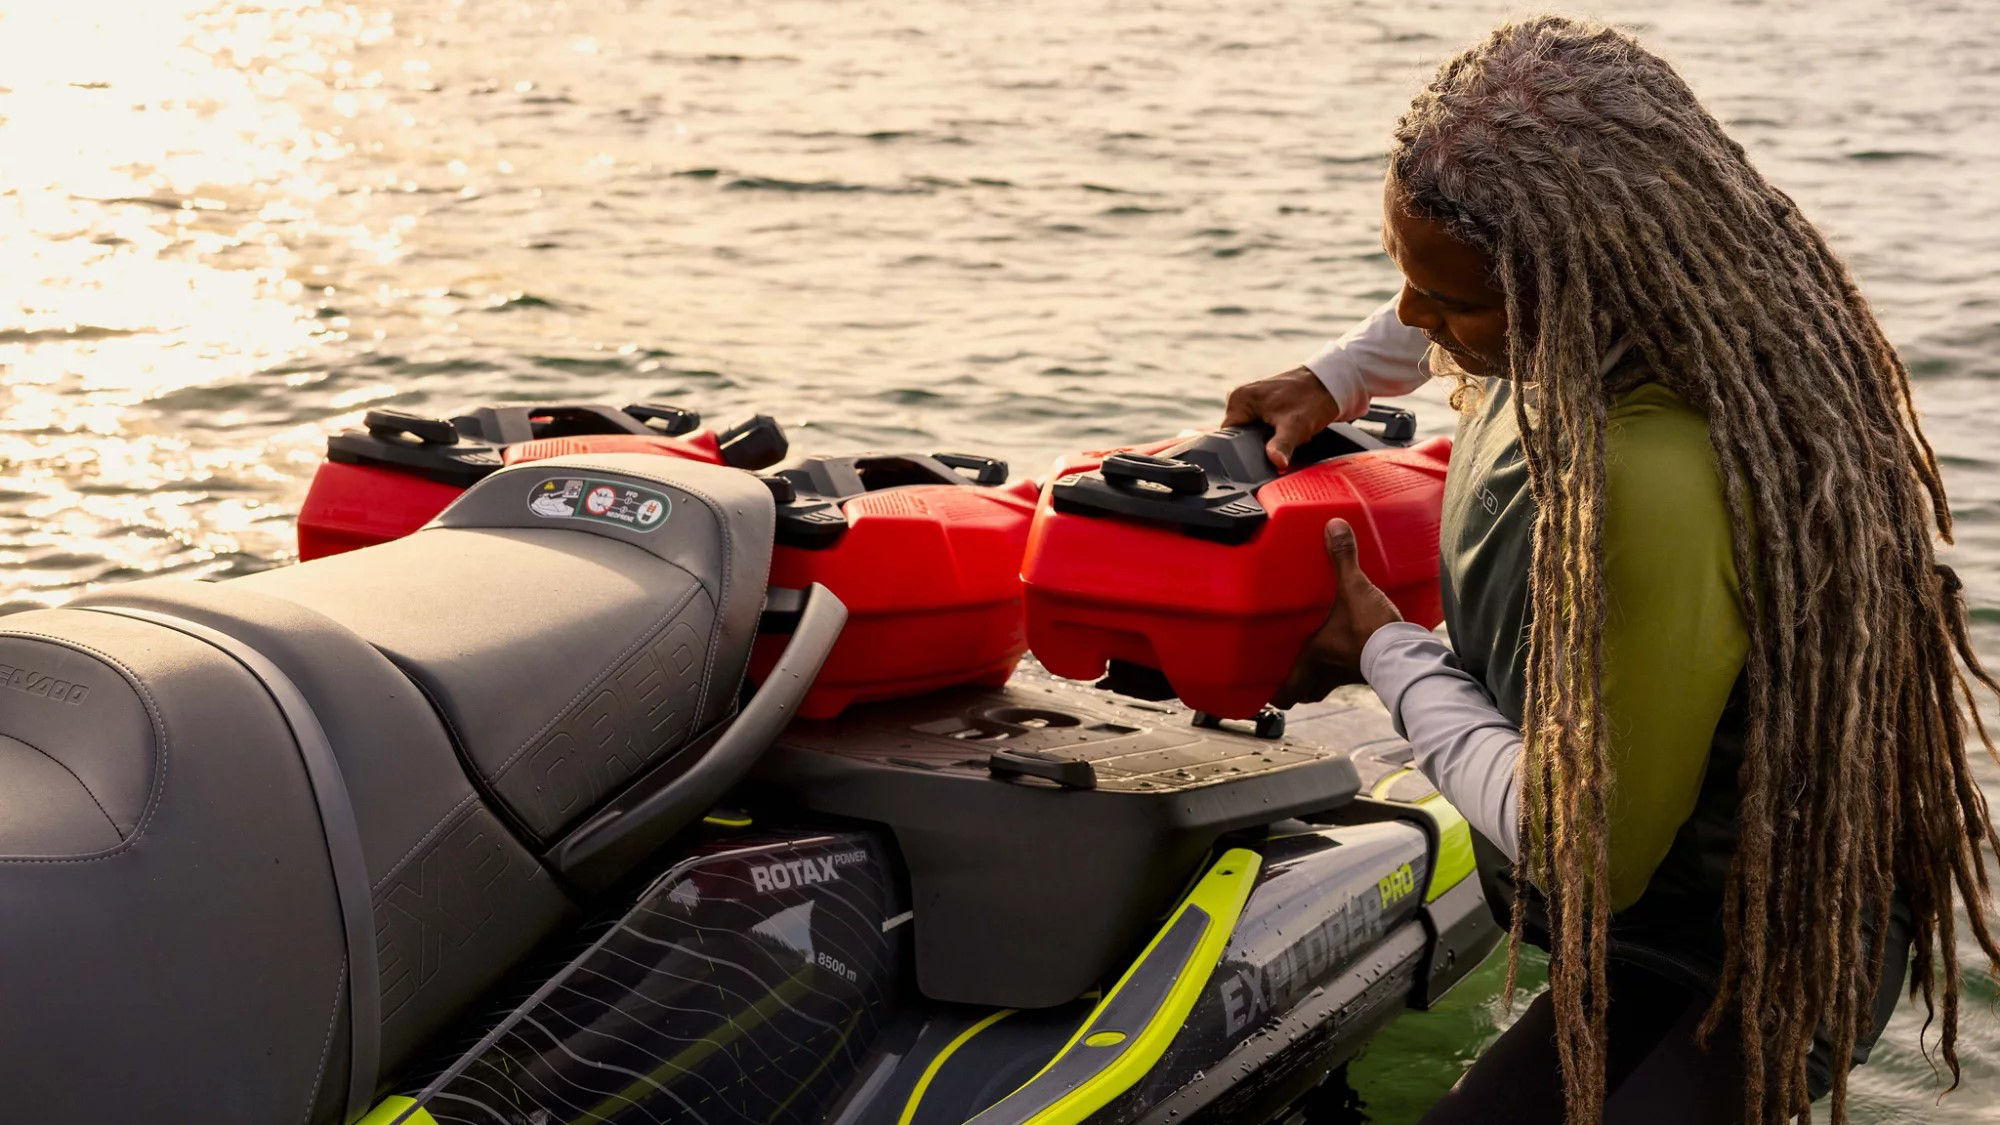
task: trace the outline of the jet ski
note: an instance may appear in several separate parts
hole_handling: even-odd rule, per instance
[[[773,425],[753,425],[757,448],[733,462],[677,414],[601,408],[426,419],[383,417],[339,436],[301,525],[310,560],[223,582],[134,581],[0,622],[0,962],[11,968],[0,1014],[0,1085],[39,1122],[553,1125],[558,1122],[1100,1123],[1268,1120],[1314,1088],[1400,1011],[1432,1005],[1497,944],[1464,821],[1423,780],[1379,709],[1332,703],[1244,723],[1182,707],[1124,653],[1106,689],[1019,666],[1027,640],[1018,566],[1050,497],[984,458],[903,454],[779,463]],[[398,523],[362,527],[363,495]],[[843,636],[866,626],[870,643],[841,655]],[[950,671],[911,676],[910,654]]]

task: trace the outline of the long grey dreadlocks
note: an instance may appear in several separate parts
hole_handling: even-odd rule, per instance
[[[1932,531],[1949,543],[1952,523],[1935,457],[1915,418],[1909,374],[1841,262],[1788,196],[1767,182],[1668,64],[1608,26],[1546,17],[1507,25],[1443,66],[1397,126],[1390,171],[1411,208],[1491,255],[1508,308],[1510,376],[1537,388],[1532,412],[1518,394],[1516,412],[1536,504],[1521,831],[1528,850],[1517,873],[1547,890],[1552,913],[1552,990],[1570,1121],[1598,1121],[1604,1100],[1608,770],[1600,682],[1607,389],[1597,362],[1618,336],[1629,337],[1657,378],[1706,416],[1734,526],[1734,558],[1747,598],[1749,735],[1740,779],[1741,837],[1725,902],[1728,960],[1704,1036],[1732,1015],[1741,1023],[1747,1120],[1772,1123],[1809,1113],[1806,1060],[1818,1027],[1833,1045],[1832,1119],[1843,1122],[1849,1050],[1869,1019],[1884,943],[1863,941],[1901,889],[1914,916],[1912,990],[1941,1021],[1941,1052],[1955,1082],[1959,965],[1954,946],[1954,894],[1964,903],[1978,947],[1999,968],[1982,842],[2000,845],[1965,755],[1969,732],[1994,747],[1971,704],[1975,683],[2000,692],[1969,646],[1960,587],[1935,561]]]

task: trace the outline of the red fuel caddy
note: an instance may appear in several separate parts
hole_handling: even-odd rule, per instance
[[[777,463],[787,452],[785,435],[773,420],[761,415],[721,433],[701,427],[699,414],[657,404],[635,404],[620,410],[596,404],[479,407],[449,421],[390,410],[369,411],[362,429],[330,436],[327,458],[314,477],[299,516],[300,559],[308,560],[402,537],[422,527],[470,485],[504,465],[572,453],[646,452],[755,470]]]
[[[799,710],[804,718],[832,718],[853,703],[899,698],[961,684],[1004,684],[1026,649],[1019,572],[1038,491],[1032,481],[1006,487],[1007,466],[993,459],[943,453],[932,456],[892,455],[810,459],[767,476],[778,502],[776,543],[771,570],[772,588],[802,589],[817,581],[837,595],[850,611],[846,627]],[[751,676],[761,680],[784,645],[782,636],[764,636],[753,650]]]
[[[1271,432],[1263,426],[1226,429],[1179,442],[1154,454],[1125,451],[1060,467],[1040,501],[1023,566],[1029,646],[1053,674],[1092,680],[1121,665],[1156,671],[1187,706],[1223,718],[1253,718],[1283,684],[1303,643],[1324,618],[1334,595],[1333,573],[1323,548],[1322,530],[1329,518],[1343,517],[1355,528],[1362,570],[1390,596],[1407,619],[1434,627],[1441,617],[1438,571],[1439,518],[1450,440],[1439,437],[1411,446],[1415,419],[1405,411],[1376,409],[1368,417],[1383,426],[1380,438],[1346,423],[1331,427],[1298,450],[1290,472],[1279,476],[1262,452]]]

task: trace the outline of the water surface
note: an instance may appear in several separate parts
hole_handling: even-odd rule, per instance
[[[435,412],[502,399],[670,400],[725,418],[759,408],[779,415],[801,450],[965,447],[1036,466],[1058,452],[1212,421],[1230,384],[1291,366],[1392,291],[1395,274],[1377,248],[1378,183],[1389,124],[1436,63],[1514,8],[1475,1],[1190,3],[688,2],[413,0],[351,5],[223,0],[7,0],[0,26],[0,605],[19,609],[143,574],[239,574],[288,559],[294,514],[327,433],[377,406]],[[1797,197],[1847,257],[1916,372],[1928,429],[1946,461],[1982,652],[2000,662],[2000,171],[2000,16],[1988,0],[1688,2],[1601,5],[1673,59],[1771,177]],[[1503,1022],[1492,965],[1440,1012],[1403,1019],[1353,1069],[1364,1120],[1411,1121]],[[2000,1100],[1994,982],[1979,975],[1962,1048],[1974,1087],[1935,1106],[1932,1070],[1917,1047],[1921,1012],[1904,1011],[1855,1085],[1861,1120],[1990,1121]],[[1429,428],[1449,425],[1440,395],[1414,396]]]

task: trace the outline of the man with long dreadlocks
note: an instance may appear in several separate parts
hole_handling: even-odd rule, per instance
[[[1441,556],[1450,649],[1398,614],[1357,568],[1352,531],[1336,520],[1326,535],[1341,592],[1276,702],[1287,705],[1364,677],[1379,693],[1428,775],[1498,855],[1488,892],[1512,905],[1513,934],[1549,948],[1551,985],[1431,1113],[1427,1122],[1788,1121],[1830,1091],[1832,1119],[1844,1121],[1846,1076],[1880,1034],[1905,977],[1941,1026],[1941,1053],[1955,1080],[1959,977],[1952,903],[1962,901],[1977,945],[1999,969],[1982,845],[2000,844],[1965,755],[1974,682],[2000,692],[1970,650],[1957,580],[1934,560],[1932,530],[1949,542],[1951,520],[1935,459],[1917,424],[1908,373],[1843,266],[1788,196],[1766,182],[1670,66],[1615,29],[1548,16],[1507,26],[1444,65],[1396,127],[1385,188],[1384,246],[1406,279],[1398,297],[1305,366],[1236,389],[1226,422],[1269,421],[1276,464],[1315,430],[1440,372],[1456,376],[1461,423],[1446,489]]]

